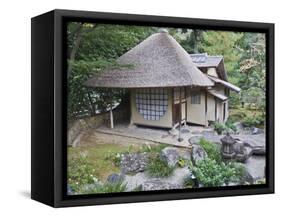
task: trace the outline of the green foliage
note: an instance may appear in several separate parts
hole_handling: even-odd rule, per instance
[[[252,109],[240,108],[238,109],[232,109],[230,110],[230,114],[227,122],[231,123],[240,122],[242,123],[244,127],[256,127],[263,128],[265,123],[265,116],[264,112],[261,111],[256,109]]]
[[[225,124],[225,126],[229,129],[233,130],[235,133],[237,130],[237,128],[231,120],[227,120]]]
[[[120,165],[121,159],[123,154],[127,154],[137,152],[141,152],[141,148],[140,150],[135,150],[135,147],[132,145],[129,146],[125,149],[121,151],[116,153],[117,152],[108,151],[106,154],[104,159],[107,161],[111,161],[115,166],[119,167]]]
[[[187,188],[192,188],[196,187],[194,182],[190,176],[188,176],[184,181],[184,186]]]
[[[84,59],[82,60],[102,58],[109,59],[115,59],[120,56],[146,38],[151,34],[157,30],[152,27],[130,26],[120,25],[98,24],[96,28],[92,31],[88,31],[87,33],[83,35],[83,40],[80,45],[77,54],[77,60]],[[84,29],[87,27],[83,27]]]
[[[167,163],[165,161],[161,160],[159,156],[157,157],[155,157],[151,158],[149,164],[147,168],[147,171],[150,176],[157,177],[166,177],[170,176],[173,172],[175,168],[176,167],[169,167]]]
[[[89,115],[94,115],[98,109],[100,112],[106,111],[109,105],[109,101],[113,103],[120,102],[125,95],[127,93],[123,90],[117,90],[101,89],[97,88],[93,89],[91,88],[87,88],[84,84],[85,81],[90,78],[93,73],[99,73],[99,71],[106,68],[117,67],[121,68],[124,67],[130,67],[128,66],[119,65],[112,60],[97,59],[97,60],[88,61],[82,60],[68,63],[72,66],[72,71],[69,77],[68,82],[68,118],[74,118],[82,116],[84,111],[88,111]]]
[[[205,187],[216,187],[225,185],[232,181],[233,182],[240,180],[241,176],[241,168],[236,167],[236,165],[230,164],[226,164],[223,162],[219,163],[212,159],[208,158],[206,158],[198,163],[196,167],[194,166],[191,167],[192,172],[195,176],[199,183],[201,184]]]
[[[183,158],[179,158],[178,163],[177,161],[178,166],[182,168],[186,166],[187,164],[187,160]]]
[[[235,120],[232,117],[228,118],[228,119],[225,124],[223,124],[216,122],[213,124],[215,132],[216,131],[220,136],[224,131],[229,132],[236,132],[237,130],[236,126],[234,125],[234,121],[232,120]],[[241,122],[241,119],[240,120]]]
[[[233,93],[231,90],[229,97],[229,108],[239,108],[241,103],[240,100],[241,100],[240,98],[240,94],[239,94],[235,92]],[[233,82],[231,83],[235,84],[238,82]]]
[[[229,121],[233,123],[237,122],[241,122],[243,120],[247,117],[247,111],[246,113],[245,109],[241,109],[240,108],[236,109],[230,109],[230,112],[228,120]]]
[[[68,68],[67,72],[68,76],[68,118],[73,119],[80,118],[84,116],[91,116],[97,113],[107,111],[111,103],[114,104],[118,103],[123,99],[128,97],[126,91],[122,90],[112,90],[101,88],[87,88],[83,83],[94,73],[100,73],[100,71],[106,68],[112,68],[135,67],[130,65],[118,65],[115,60],[120,56],[133,47],[152,33],[157,30],[153,27],[126,26],[120,25],[96,24],[72,22],[67,25],[68,55]]]
[[[264,125],[264,117],[260,115],[256,116],[251,116],[253,117],[247,116],[242,122],[243,126],[248,127],[263,127]]]
[[[121,182],[113,183],[109,183],[107,182],[103,184],[100,183],[96,184],[92,187],[86,190],[83,190],[78,193],[82,194],[95,194],[106,193],[125,192],[127,185]]]
[[[201,138],[199,142],[200,146],[205,150],[207,154],[210,159],[214,160],[219,163],[220,162],[222,161],[220,150],[218,146],[218,145],[215,144],[210,142],[203,138]]]
[[[232,181],[237,182],[238,182],[242,179],[241,178],[245,176],[246,172],[244,165],[241,163],[231,161],[231,162],[228,163],[227,166],[234,169],[235,170],[235,174],[232,178]]]
[[[145,145],[147,144],[141,146],[141,150],[142,152],[153,153],[160,153],[162,149],[166,148],[167,146],[166,144],[152,145]]]
[[[78,192],[80,191],[82,186],[86,184],[90,184],[95,183],[99,180],[93,175],[95,175],[95,171],[94,167],[90,164],[89,163],[86,154],[83,153],[78,156],[72,158],[68,160],[68,172],[67,170],[68,178],[68,183],[71,188],[74,192]]]
[[[101,181],[106,181],[108,176],[113,173],[119,173],[120,169],[118,165],[119,163],[119,159],[118,155],[120,155],[129,151],[133,153],[140,151],[140,146],[130,146],[128,147],[123,145],[117,144],[113,144],[95,143],[97,142],[92,140],[93,145],[85,147],[74,147],[76,148],[68,147],[68,162],[72,165],[72,159],[75,159],[80,156],[80,152],[81,153],[87,152],[87,164],[96,170],[92,174],[96,177]],[[73,166],[77,167],[81,164],[73,163]]]
[[[193,54],[194,53],[204,52],[202,48],[203,30],[189,29],[182,29],[182,34],[185,36],[183,40],[180,41],[181,46],[189,53]]]
[[[121,158],[122,154],[120,153],[118,153],[108,152],[105,157],[105,160],[109,160],[113,162],[112,163],[116,166],[120,166]]]
[[[226,128],[227,127],[223,124],[216,122],[214,124],[214,129],[220,136],[222,133]]]
[[[228,71],[230,75],[234,73],[236,68],[238,67],[238,63],[241,57],[241,53],[238,48],[238,43],[239,39],[241,39],[243,35],[242,33],[229,32],[223,31],[205,31],[203,34],[202,49],[210,55],[222,55],[224,58],[224,62],[226,67],[227,73]]]

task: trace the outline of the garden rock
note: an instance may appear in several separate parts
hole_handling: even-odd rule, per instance
[[[200,161],[204,160],[207,156],[207,154],[204,149],[200,146],[198,145],[194,145],[192,149],[191,155],[191,159],[194,164],[197,165]]]
[[[263,156],[251,156],[245,164],[246,174],[244,178],[244,182],[245,181],[252,184],[258,180],[266,178],[265,177],[265,157]]]
[[[160,154],[160,158],[164,161],[167,162],[168,166],[170,167],[174,167],[177,163],[179,159],[180,156],[179,153],[178,149],[174,147],[167,147],[163,149],[162,149]]]
[[[194,136],[189,139],[189,143],[192,145],[199,145],[199,142],[202,137],[200,136]]]
[[[216,136],[217,135],[215,131],[213,130],[206,130],[202,131],[202,136],[205,137]]]
[[[177,189],[179,189],[184,188],[180,185],[166,182],[164,182],[160,180],[149,180],[151,181],[147,181],[142,184],[142,189],[143,191],[160,190]]]
[[[247,161],[247,160],[252,154],[252,148],[248,147],[244,145],[244,142],[238,141],[233,145],[233,146],[235,154],[234,160],[238,161],[239,162],[243,162]]]
[[[216,133],[211,133],[211,132],[209,133],[205,133],[201,135],[203,136],[194,136],[189,139],[189,143],[192,145],[199,145],[200,139],[203,138],[206,140],[208,140],[210,142],[215,143],[219,145],[221,145],[221,143],[220,138],[223,137],[215,134]]]
[[[128,154],[123,154],[121,157],[120,166],[121,172],[127,174],[133,172],[133,173],[140,172],[144,171],[146,168],[148,164],[148,157],[147,153],[126,153]]]
[[[264,130],[259,128],[253,127],[251,130],[251,134],[255,135],[258,134],[264,134]]]
[[[257,155],[265,155],[266,151],[265,139],[265,135],[263,134],[258,134],[256,135],[238,135],[234,138],[237,140],[243,141],[245,146],[250,147],[252,150],[252,154]]]
[[[180,154],[180,158],[181,158],[187,161],[191,160],[191,153],[188,149],[187,151],[185,151],[181,153]]]
[[[176,168],[172,174],[168,177],[160,177],[162,178],[151,177],[148,173],[144,172],[140,172],[133,175],[126,175],[125,174],[123,183],[126,183],[127,191],[132,191],[139,188],[139,187],[144,185],[145,182],[152,183],[161,181],[162,185],[169,186],[173,186],[180,187],[184,186],[184,184],[185,180],[191,177],[191,173],[188,167],[186,166],[187,167],[180,168]],[[146,186],[145,189],[147,189]]]
[[[114,184],[115,183],[119,183],[123,181],[124,179],[124,175],[120,174],[112,173],[114,174],[110,174],[107,178],[107,182]]]

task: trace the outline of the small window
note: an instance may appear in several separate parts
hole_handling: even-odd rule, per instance
[[[191,93],[191,104],[201,104],[201,95],[200,91],[195,91]]]

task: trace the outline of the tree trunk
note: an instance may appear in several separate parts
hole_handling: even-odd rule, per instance
[[[67,74],[68,79],[70,77],[71,71],[72,70],[71,63],[75,61],[76,55],[80,45],[83,35],[83,33],[88,33],[94,30],[97,26],[97,24],[96,24],[92,27],[88,29],[89,30],[83,32],[83,24],[81,23],[77,28],[74,33],[75,35],[76,33],[76,38],[74,42],[73,43],[73,47],[70,53],[68,61]]]

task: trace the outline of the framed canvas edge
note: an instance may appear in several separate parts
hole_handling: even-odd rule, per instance
[[[167,17],[143,15],[123,14],[96,12],[63,10],[54,10],[55,21],[54,26],[54,51],[54,123],[54,207],[60,207],[109,204],[122,203],[143,202],[147,202],[168,200],[189,199],[248,195],[274,193],[274,23],[260,23],[235,21],[215,20],[188,18]],[[73,18],[71,19],[81,18],[87,20],[95,19],[111,21],[115,20],[128,22],[155,23],[166,25],[176,24],[192,26],[193,28],[197,26],[206,28],[228,30],[234,29],[239,30],[246,30],[263,32],[267,34],[267,47],[268,45],[267,56],[268,73],[267,80],[267,114],[270,114],[267,119],[267,146],[268,154],[267,165],[269,165],[268,174],[268,183],[266,187],[254,189],[237,189],[212,191],[181,193],[161,193],[154,192],[148,195],[137,195],[91,198],[85,198],[65,199],[63,192],[63,170],[65,162],[62,161],[64,139],[63,124],[65,120],[63,117],[63,97],[65,93],[63,86],[63,63],[64,59],[63,54],[63,18]]]

